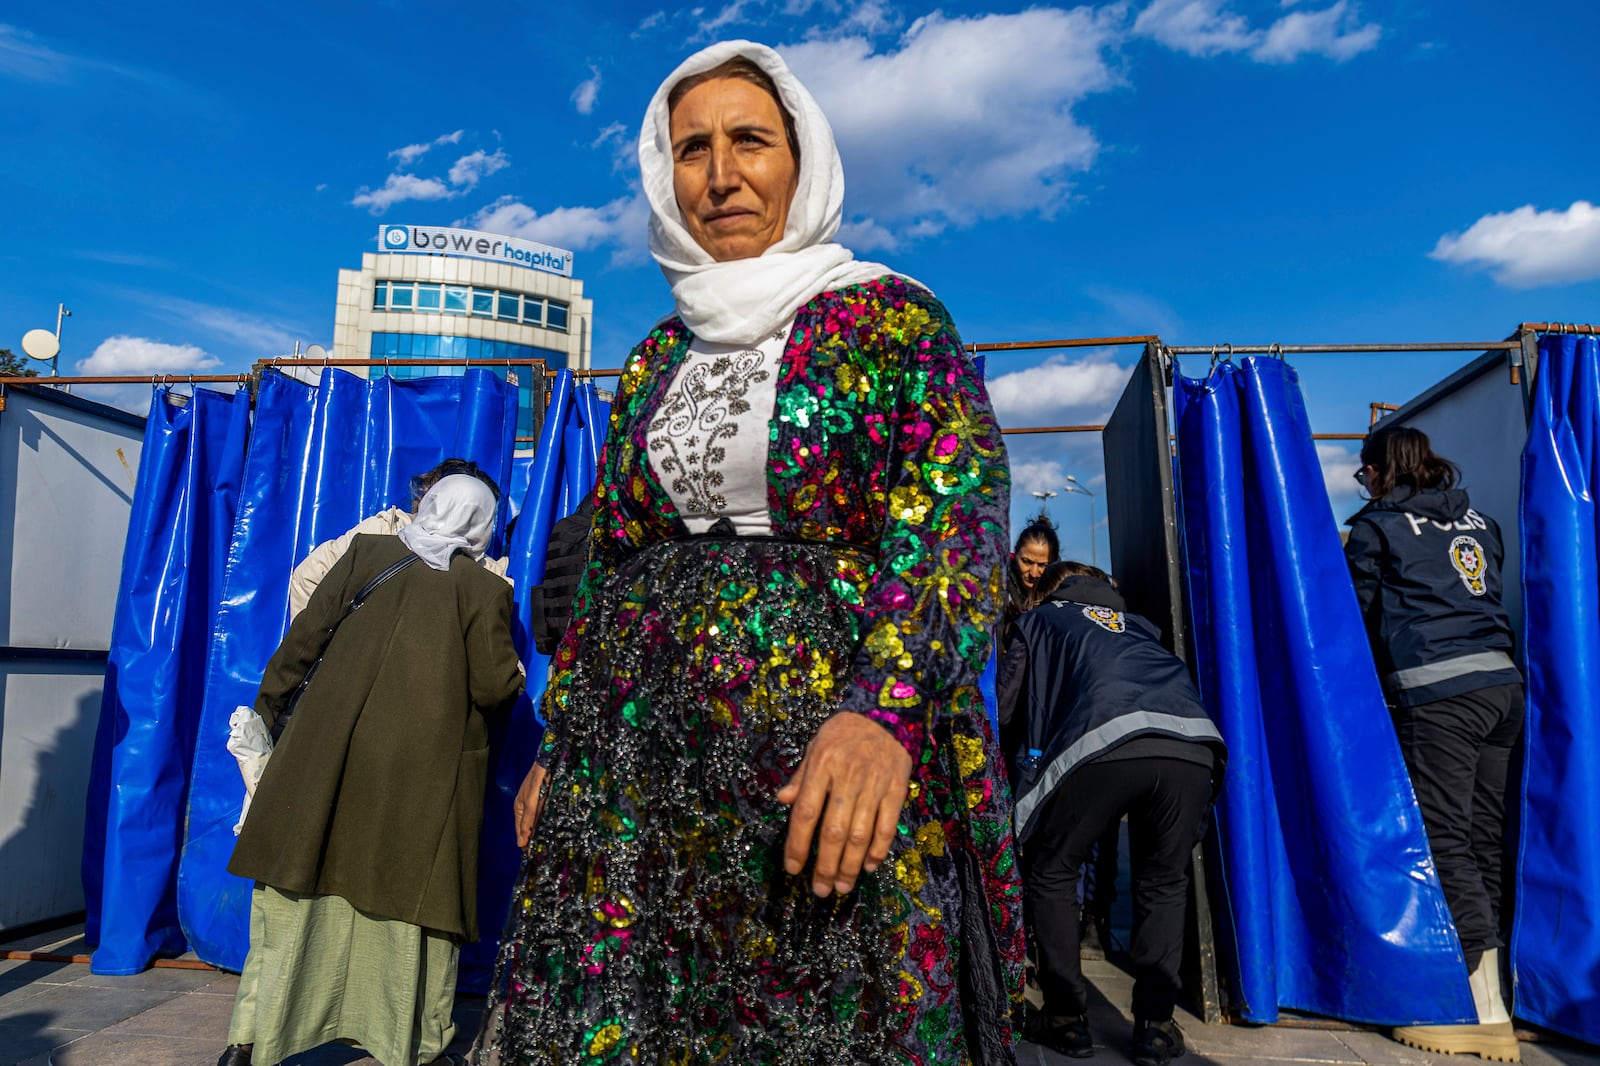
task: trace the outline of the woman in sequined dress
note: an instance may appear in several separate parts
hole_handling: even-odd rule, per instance
[[[748,42],[722,42],[691,57],[655,93],[639,141],[652,252],[672,285],[676,307],[626,359],[602,457],[589,562],[542,706],[550,726],[519,800],[518,840],[532,843],[504,941],[483,1041],[484,1060],[505,1063],[1012,1063],[1010,1013],[1020,997],[1022,941],[1007,795],[977,684],[1005,598],[1009,480],[1005,451],[987,396],[942,305],[923,287],[832,242],[842,216],[843,172],[826,118],[774,51]]]

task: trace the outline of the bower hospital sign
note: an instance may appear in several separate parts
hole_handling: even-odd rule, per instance
[[[381,251],[393,253],[420,253],[443,254],[478,258],[511,263],[568,277],[572,277],[572,253],[566,250],[486,232],[452,228],[393,225],[380,225],[379,242]]]

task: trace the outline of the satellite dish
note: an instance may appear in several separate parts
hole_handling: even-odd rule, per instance
[[[314,360],[326,360],[328,357],[328,353],[322,346],[315,344],[310,344],[304,352],[304,358]]]
[[[50,361],[59,354],[59,341],[51,331],[44,329],[33,329],[24,334],[21,341],[22,350],[28,357],[41,361]]]

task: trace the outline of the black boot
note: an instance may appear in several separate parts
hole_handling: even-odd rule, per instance
[[[217,1066],[251,1066],[253,1048],[253,1044],[234,1044],[227,1047],[219,1058]]]
[[[1087,1058],[1093,1054],[1093,1044],[1085,1015],[1068,1016],[1046,1015],[1040,1011],[1029,1009],[1024,1022],[1023,1039],[1071,1058]]]
[[[1173,1020],[1155,1021],[1135,1020],[1132,1062],[1137,1066],[1165,1066],[1172,1059],[1180,1057],[1186,1053],[1182,1031]]]

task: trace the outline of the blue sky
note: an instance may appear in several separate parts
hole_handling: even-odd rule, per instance
[[[665,9],[649,4],[412,3],[228,5],[10,2],[0,17],[0,348],[53,321],[58,300],[74,311],[63,332],[63,372],[233,371],[302,343],[330,343],[337,269],[357,267],[381,221],[488,228],[569,248],[596,308],[595,365],[610,367],[669,305],[664,281],[646,255],[633,147],[643,106],[658,80],[699,44],[739,35],[779,46],[822,102],[838,132],[847,174],[847,244],[924,281],[946,301],[970,342],[1154,333],[1176,344],[1500,339],[1522,320],[1600,320],[1600,105],[1594,79],[1600,4],[1487,0],[1135,0],[1070,7],[958,2],[930,10],[881,1],[749,0]],[[991,386],[1005,425],[1101,422],[1115,400],[1134,351],[991,356]],[[1404,402],[1468,357],[1304,357],[1296,360],[1318,432],[1363,430],[1369,401]],[[1097,438],[1011,438],[1019,494],[1060,487],[1067,473],[1103,489]],[[1051,504],[1069,554],[1088,556],[1087,501],[1059,495]],[[1354,509],[1346,450],[1324,449],[1337,512]]]

